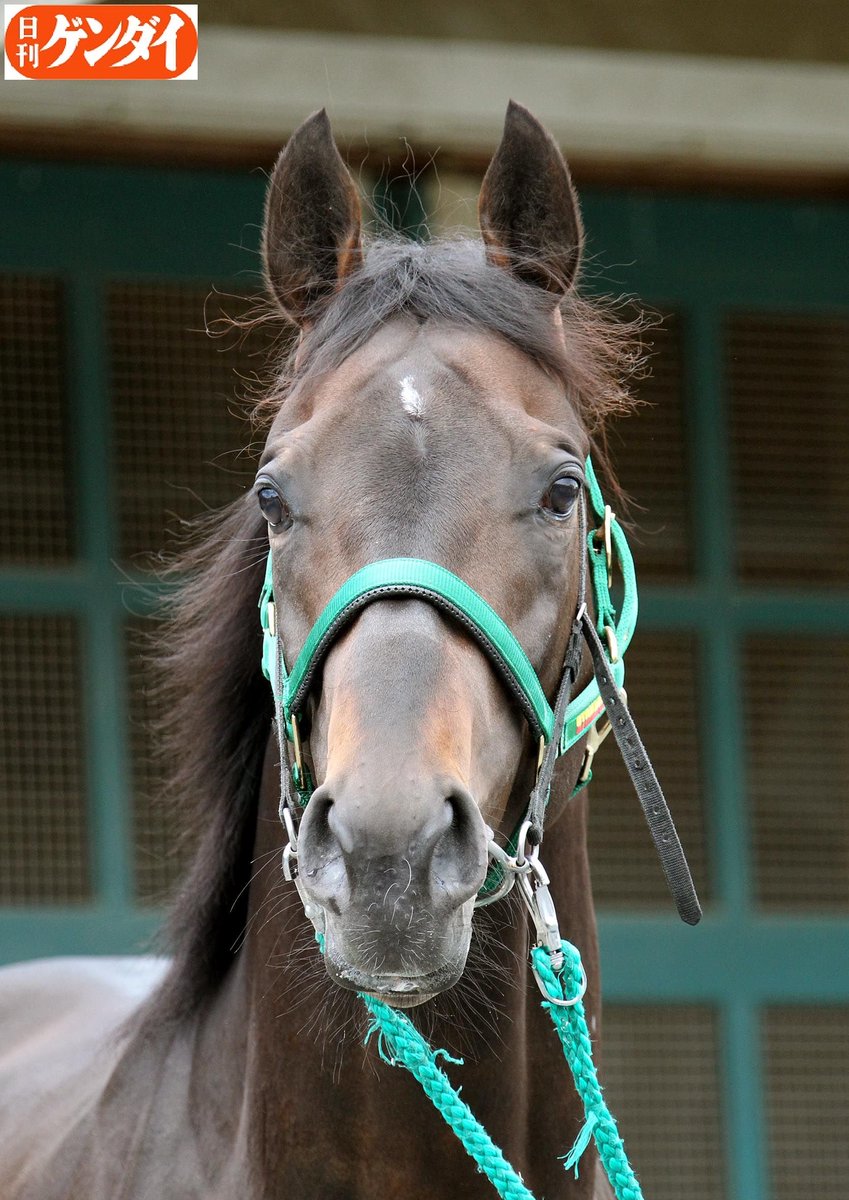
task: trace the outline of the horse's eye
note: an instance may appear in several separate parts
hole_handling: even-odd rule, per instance
[[[290,523],[291,519],[289,509],[275,488],[265,485],[258,489],[257,494],[258,502],[262,512],[270,526],[275,529]]]
[[[574,476],[564,475],[554,480],[543,497],[540,505],[548,514],[563,518],[570,515],[578,498],[581,488],[580,482]]]

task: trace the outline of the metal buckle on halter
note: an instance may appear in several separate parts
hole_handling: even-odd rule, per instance
[[[613,558],[612,535],[612,523],[616,518],[610,504],[605,504],[602,524],[593,531],[593,537],[603,543],[607,569],[607,578],[608,590],[613,586]]]
[[[304,785],[305,778],[302,746],[297,717],[293,712],[289,720],[292,732],[292,743],[294,751],[294,768],[297,773],[294,777],[296,786],[300,788]]]
[[[591,773],[593,760],[598,750],[611,731],[610,722],[606,716],[599,719],[590,729],[587,734],[584,756],[577,782],[582,785],[587,782]],[[624,687],[617,689],[623,704],[627,705],[627,694]]]
[[[584,757],[578,777],[578,783],[583,784],[587,782],[590,777],[594,758],[598,750],[612,729],[609,720],[605,717],[596,722],[588,732],[585,747]]]

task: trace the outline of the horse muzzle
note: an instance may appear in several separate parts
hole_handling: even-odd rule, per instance
[[[405,1003],[419,1003],[456,983],[463,971],[468,950],[475,897],[485,877],[488,863],[488,831],[473,798],[461,787],[436,780],[418,784],[407,796],[363,794],[355,784],[326,783],[314,792],[302,819],[298,840],[298,882],[310,903],[322,911],[327,972],[341,986]]]

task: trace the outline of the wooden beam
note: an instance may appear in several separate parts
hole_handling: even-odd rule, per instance
[[[195,82],[120,83],[7,82],[0,91],[0,144],[17,152],[64,148],[75,157],[81,152],[202,160],[224,164],[265,162],[307,112],[326,104],[340,140],[348,144],[353,161],[365,151],[401,160],[409,140],[420,162],[436,150],[451,165],[481,162],[497,142],[508,96],[525,102],[553,131],[573,161],[616,183],[629,173],[672,176],[680,170],[692,181],[716,175],[846,179],[849,174],[849,70],[841,67],[663,55],[297,33],[201,26],[200,78]]]

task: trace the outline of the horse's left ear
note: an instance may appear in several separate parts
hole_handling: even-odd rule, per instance
[[[566,163],[553,138],[527,109],[511,100],[508,106],[502,139],[483,180],[478,207],[481,231],[490,261],[513,272],[525,281],[562,296],[572,285],[579,266],[584,238],[579,206]]]
[[[361,226],[361,206],[357,188],[337,149],[325,109],[315,112],[295,131],[276,162],[267,190],[262,248],[267,284],[286,315],[303,329],[310,326],[341,283],[362,261]]]

